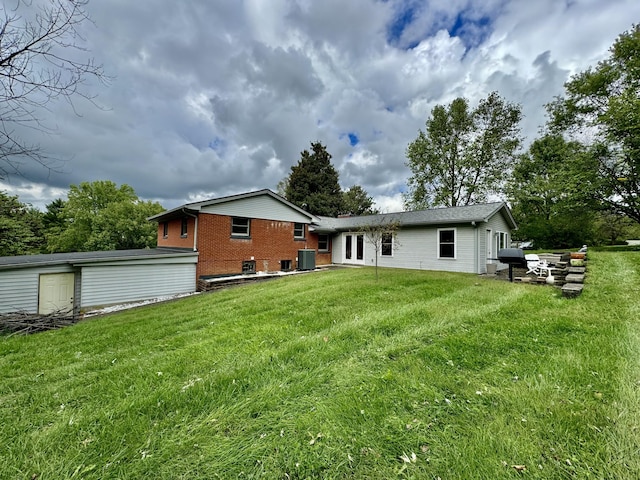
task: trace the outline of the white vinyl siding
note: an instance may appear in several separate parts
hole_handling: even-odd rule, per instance
[[[54,265],[38,265],[0,269],[0,313],[7,313],[19,311],[30,313],[38,313],[40,276],[55,273],[74,273],[74,308],[110,304],[154,298],[161,296],[194,292],[196,288],[196,270],[197,254],[190,255],[168,256],[157,258],[132,258],[124,260],[93,261],[81,257],[78,253],[79,257],[74,265],[66,263],[72,261],[67,259],[62,263]]]
[[[509,225],[501,214],[496,214],[484,226],[486,230],[490,230],[492,234],[491,240],[492,244],[492,248],[491,249],[494,256],[493,258],[497,258],[498,250],[497,252],[498,239],[500,232],[506,233],[507,237],[506,242],[506,248],[508,248],[511,238],[510,234],[511,230]],[[486,233],[481,236],[482,244],[479,250],[480,252],[487,252],[488,250],[486,243],[488,241]],[[498,263],[498,269],[504,269],[508,268],[508,265]],[[486,264],[489,259],[483,258],[481,265]],[[486,253],[482,255],[486,257]]]
[[[457,225],[456,230],[456,259],[446,258],[438,259],[438,236],[436,227],[425,227],[403,228],[398,231],[394,241],[393,256],[378,256],[378,266],[396,268],[459,272],[476,273],[476,260],[477,254],[474,250],[476,230],[470,225]],[[333,237],[332,262],[337,263],[344,263],[344,240],[341,234]],[[374,250],[372,244],[365,244],[365,265],[371,266],[375,265]]]
[[[442,228],[437,230],[438,240],[437,254],[439,259],[456,259],[457,241],[457,233],[455,228]]]
[[[0,271],[0,313],[7,313],[21,311],[32,313],[37,313],[38,307],[39,281],[40,274],[53,273],[70,273],[74,271],[70,266],[63,265],[61,266],[41,267],[25,268],[13,270]]]
[[[331,237],[331,253],[332,263],[336,263],[340,264],[343,262],[344,254],[344,242],[341,235],[339,234]]]
[[[309,224],[311,221],[310,217],[306,216],[274,198],[267,195],[259,196],[235,200],[203,207],[201,211],[203,213],[226,215],[233,217],[238,217],[255,218],[280,221],[303,223]]]
[[[124,263],[120,265],[107,265],[87,266],[83,267],[81,283],[82,294],[81,307],[95,306],[140,300],[195,291],[196,263],[160,264],[155,263],[141,264]]]

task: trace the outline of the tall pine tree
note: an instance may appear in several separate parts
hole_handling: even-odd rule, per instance
[[[311,143],[311,152],[304,150],[297,165],[292,166],[285,192],[286,199],[315,215],[331,216],[336,217],[342,210],[343,195],[338,180],[338,173],[331,163],[331,156],[320,142]]]

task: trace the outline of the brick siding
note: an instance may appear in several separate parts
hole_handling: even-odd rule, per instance
[[[316,265],[331,264],[331,252],[318,253],[318,236],[308,230],[308,225],[305,224],[305,239],[294,239],[294,222],[289,222],[259,219],[251,219],[249,238],[231,237],[231,217],[225,215],[207,214],[199,214],[198,221],[197,244],[199,255],[197,270],[197,277],[242,273],[243,261],[255,261],[255,271],[281,271],[280,260],[290,260],[292,269],[297,268],[298,249],[316,249]],[[181,219],[169,220],[167,239],[163,237],[163,222],[158,223],[158,246],[193,248],[194,218],[189,218],[186,238],[180,237]]]
[[[159,222],[158,227],[158,239],[157,243],[158,247],[194,248],[195,217],[187,217],[187,233],[185,237],[181,236],[182,218],[175,219],[168,222],[168,234],[166,238],[163,236],[164,226],[164,222]]]

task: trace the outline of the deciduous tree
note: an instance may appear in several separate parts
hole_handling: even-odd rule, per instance
[[[387,249],[390,256],[393,252],[393,250],[399,247],[399,243],[397,239],[397,233],[400,228],[400,224],[393,214],[387,214],[371,217],[371,220],[363,223],[359,230],[363,232],[368,243],[373,246],[375,262],[375,276],[377,281],[379,277],[378,272],[378,260],[380,255]]]
[[[40,248],[44,245],[44,240],[41,233],[42,225],[42,214],[34,208],[19,201],[18,197],[9,195],[5,192],[0,191],[0,256],[5,256],[22,255],[36,253],[40,253]]]
[[[424,132],[420,130],[417,138],[406,148],[407,164],[412,174],[408,181],[409,190],[405,198],[405,206],[413,210],[435,206],[461,206],[485,201],[489,195],[498,195],[501,191],[515,153],[521,142],[519,135],[521,115],[520,106],[507,102],[494,91],[474,109],[470,109],[467,99],[457,98],[447,106],[437,105],[432,111]]]
[[[79,185],[72,185],[62,211],[65,226],[60,235],[49,237],[49,249],[53,252],[88,251],[155,247],[158,227],[145,219],[164,210],[158,202],[141,201],[129,185],[124,184],[119,187],[111,181],[96,181],[90,183],[85,181]]]
[[[535,246],[543,248],[566,247],[574,247],[593,242],[596,205],[591,194],[593,183],[588,171],[583,170],[586,153],[586,149],[579,143],[565,141],[561,135],[547,135],[532,142],[528,152],[522,155],[514,169],[507,190],[514,216],[519,227],[515,235],[522,240],[533,240]]]
[[[628,31],[620,35],[611,48],[609,57],[591,68],[573,77],[565,85],[566,95],[557,99],[547,106],[550,116],[550,126],[558,132],[565,133],[589,146],[592,157],[582,168],[592,170],[593,176],[601,179],[594,192],[597,199],[612,210],[640,222],[640,25],[636,25]]]

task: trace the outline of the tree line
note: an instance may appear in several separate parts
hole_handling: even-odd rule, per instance
[[[540,137],[533,140],[526,153],[518,153],[522,143],[520,136],[521,107],[503,100],[495,91],[472,110],[465,98],[457,98],[448,106],[437,105],[432,111],[425,128],[407,148],[407,165],[411,171],[404,203],[407,208],[466,205],[492,199],[504,199],[509,202],[519,227],[513,236],[523,240],[533,240],[538,247],[571,247],[587,243],[617,243],[640,231],[640,27],[636,25],[618,37],[605,60],[571,78],[565,85],[565,94],[546,105],[548,120]]]
[[[93,181],[70,186],[67,200],[57,199],[48,204],[44,212],[19,201],[17,197],[0,191],[0,256],[7,256],[28,254],[151,248],[156,246],[157,238],[157,224],[146,221],[149,217],[165,210],[159,203],[139,199],[133,188],[126,184],[119,186],[110,181]]]
[[[535,245],[542,248],[573,247],[584,244],[620,243],[631,236],[640,236],[640,50],[640,26],[636,25],[621,34],[611,48],[609,57],[596,66],[572,77],[565,85],[566,94],[546,105],[548,119],[540,137],[533,140],[526,152],[521,152],[523,140],[520,135],[521,106],[510,102],[494,91],[472,108],[466,98],[457,98],[447,105],[435,105],[423,129],[406,149],[406,164],[411,173],[403,200],[407,210],[469,205],[494,200],[504,200],[509,203],[519,228],[514,234],[515,239],[533,240]],[[279,186],[280,193],[289,200],[315,214],[332,216],[342,213],[374,213],[374,208],[361,209],[362,199],[370,198],[359,185],[346,192],[340,190],[337,172],[330,162],[331,156],[322,144],[315,142],[310,151],[304,150],[299,161]]]

